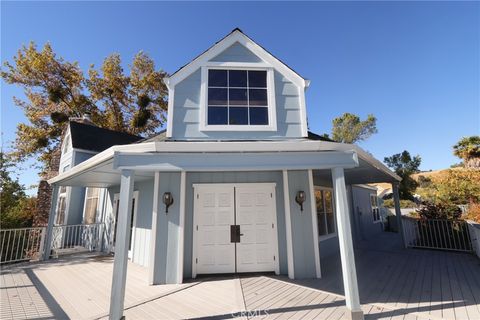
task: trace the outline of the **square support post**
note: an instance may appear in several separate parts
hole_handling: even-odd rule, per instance
[[[394,200],[395,212],[397,220],[397,228],[399,233],[400,233],[404,247],[404,248],[408,247],[406,245],[404,231],[403,233],[402,217],[400,203],[399,193],[398,182],[394,182],[396,183],[392,183],[393,198]]]
[[[155,264],[156,259],[155,259],[157,243],[157,230],[158,218],[159,196],[160,172],[155,172],[154,181],[153,201],[152,212],[152,227],[150,239],[150,253],[149,257],[148,280],[149,285],[154,285],[159,284],[155,280],[155,273],[156,269]]]
[[[52,240],[53,227],[56,216],[56,211],[58,196],[59,187],[57,185],[53,185],[52,195],[50,208],[46,233],[45,242],[43,248],[44,249],[43,253],[41,252],[43,260],[48,260],[50,257],[51,246]]]
[[[115,251],[110,302],[110,310],[109,319],[114,320],[119,320],[123,318],[124,301],[125,295],[127,268],[128,256],[128,246],[130,239],[130,234],[132,210],[132,203],[134,180],[134,172],[131,170],[122,170],[121,175],[121,180],[119,204],[119,210],[116,233]]]
[[[364,316],[360,304],[356,271],[351,230],[350,219],[344,173],[344,168],[332,168],[332,177],[334,189],[336,214],[337,214],[337,225],[342,271],[347,311],[347,315],[350,319],[357,320],[363,320]]]

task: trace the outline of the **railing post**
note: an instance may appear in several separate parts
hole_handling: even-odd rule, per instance
[[[50,256],[51,247],[52,233],[56,212],[56,208],[58,195],[58,187],[57,185],[53,185],[51,204],[50,209],[47,228],[46,231],[45,243],[44,247],[43,260],[48,260]]]
[[[42,227],[41,232],[40,242],[38,252],[39,256],[39,260],[43,260],[44,256],[44,252],[43,252],[45,247],[46,233],[46,227]]]

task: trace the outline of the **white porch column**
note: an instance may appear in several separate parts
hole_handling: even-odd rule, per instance
[[[406,244],[403,231],[402,218],[401,210],[400,205],[399,191],[398,186],[398,182],[394,182],[396,183],[392,183],[393,198],[394,200],[395,212],[397,220],[397,228],[399,233],[400,233],[402,240],[402,242],[405,248],[407,247]]]
[[[109,319],[114,320],[119,320],[123,318],[124,301],[125,293],[127,269],[128,247],[130,239],[130,233],[132,209],[132,203],[134,180],[134,172],[131,170],[122,170],[121,175],[121,180],[118,217],[116,234],[115,251],[110,304],[110,312]]]
[[[291,279],[295,279],[293,251],[292,234],[290,203],[288,175],[288,171],[283,169],[283,180],[284,202],[285,217],[286,229],[287,256],[288,270],[288,277]]]
[[[309,182],[310,198],[312,219],[313,235],[314,247],[313,245],[314,251],[315,262],[316,272],[316,277],[321,278],[320,249],[319,248],[318,228],[317,211],[315,193],[314,187],[313,176],[313,170],[308,170]]]
[[[334,189],[336,214],[337,214],[337,226],[339,242],[343,279],[346,303],[348,315],[350,319],[357,320],[364,319],[363,311],[361,309],[359,297],[357,278],[354,255],[351,229],[346,187],[345,183],[344,170],[343,168],[332,168],[332,177]]]
[[[178,234],[179,240],[178,249],[178,264],[177,279],[177,283],[180,284],[183,282],[184,253],[184,241],[185,213],[186,191],[186,172],[182,170],[180,178],[180,187],[179,220],[179,227]]]
[[[46,233],[45,241],[44,245],[43,260],[47,260],[51,257],[50,256],[52,237],[53,227],[56,216],[56,211],[58,196],[59,187],[57,185],[53,185],[52,195],[51,200],[51,204],[50,208],[47,228]]]
[[[152,226],[150,240],[150,244],[149,267],[149,276],[148,281],[149,285],[153,285],[158,284],[155,280],[155,259],[157,240],[157,231],[159,199],[159,193],[160,173],[155,171],[154,182],[153,198],[152,221]]]

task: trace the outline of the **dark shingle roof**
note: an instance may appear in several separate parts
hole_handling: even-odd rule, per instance
[[[323,136],[314,133],[310,131],[308,131],[308,135],[307,139],[312,140],[322,141],[335,142],[335,141],[327,137],[322,135]]]
[[[74,148],[92,151],[100,152],[112,146],[130,144],[138,141],[142,139],[142,137],[98,127],[93,125],[72,121],[70,123],[70,130],[72,146]]]

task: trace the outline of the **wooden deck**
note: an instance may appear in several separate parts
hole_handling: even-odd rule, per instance
[[[146,282],[148,269],[129,263],[126,292],[125,313],[127,319],[222,319],[226,318],[255,319],[345,319],[345,308],[339,258],[334,256],[322,261],[322,279],[315,280],[291,281],[285,277],[262,275],[250,275],[239,277],[220,277],[204,278],[179,285],[148,286]],[[378,239],[360,244],[356,251],[356,256],[361,303],[367,319],[480,319],[480,260],[472,255],[436,251],[401,249],[394,234],[385,234]],[[83,255],[42,263],[27,264],[22,266],[3,268],[0,279],[0,319],[106,319],[108,312],[113,257]]]

